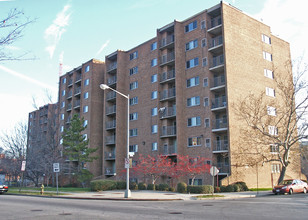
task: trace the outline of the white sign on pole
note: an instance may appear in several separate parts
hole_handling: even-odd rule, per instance
[[[59,163],[53,163],[53,172],[57,173],[60,172],[60,168]]]
[[[26,163],[26,161],[22,161],[21,171],[25,171]]]
[[[220,171],[216,168],[218,167],[212,166],[210,169],[210,173],[212,176],[216,176],[219,172]]]
[[[125,158],[125,167],[126,169],[130,168],[130,162],[129,158]]]

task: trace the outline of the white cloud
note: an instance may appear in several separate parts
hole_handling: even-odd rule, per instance
[[[104,49],[104,48],[108,46],[110,42],[110,40],[107,40],[101,47],[97,52],[96,55],[97,57]]]
[[[66,4],[60,13],[58,13],[55,19],[51,25],[45,30],[44,37],[48,45],[45,49],[49,54],[51,59],[57,46],[57,45],[61,39],[62,36],[70,22],[70,18],[71,14],[70,10],[71,6]]]
[[[37,80],[27,76],[21,73],[19,73],[15,71],[5,67],[1,65],[0,66],[0,70],[2,70],[12,75],[29,82],[33,84],[37,85],[43,88],[52,90],[53,91],[57,91],[57,88],[55,87],[53,87],[45,83],[41,82]]]
[[[277,35],[284,40],[288,41],[290,43],[292,59],[296,59],[301,56],[302,56],[305,51],[306,55],[308,52],[308,44],[307,40],[308,34],[308,28],[306,7],[303,6],[307,5],[306,0],[266,0],[262,11],[254,16],[258,19],[262,19],[264,23],[268,24],[271,28],[274,35]]]

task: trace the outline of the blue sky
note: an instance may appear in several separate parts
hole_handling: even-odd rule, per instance
[[[11,9],[16,8],[23,10],[26,15],[33,19],[37,18],[36,22],[27,27],[23,38],[19,40],[9,49],[13,52],[28,51],[37,58],[32,61],[9,61],[0,63],[0,99],[2,106],[0,110],[0,133],[12,128],[18,121],[27,120],[28,113],[34,110],[32,106],[32,97],[36,98],[38,106],[47,104],[46,91],[52,94],[55,102],[57,98],[57,90],[59,74],[59,63],[62,59],[64,73],[93,58],[104,60],[105,56],[119,49],[126,50],[134,47],[156,35],[156,29],[161,27],[171,22],[175,19],[181,21],[203,10],[218,4],[220,0],[96,0],[0,0],[0,21],[6,16]],[[250,15],[258,19],[262,18],[264,22],[272,27],[272,32],[290,43],[291,47],[292,58],[294,59],[308,52],[308,19],[306,11],[308,4],[305,0],[260,0],[256,1],[246,0],[229,0],[228,2]]]

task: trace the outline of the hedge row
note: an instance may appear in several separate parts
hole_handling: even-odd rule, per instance
[[[215,192],[236,192],[245,191],[249,191],[249,189],[246,184],[245,182],[238,182],[231,184],[227,186],[216,187],[215,190]]]
[[[190,185],[187,186],[187,184],[183,182],[181,182],[177,184],[177,192],[182,193],[188,193],[205,194],[209,194],[214,192],[213,187],[210,185],[202,185],[198,186]]]

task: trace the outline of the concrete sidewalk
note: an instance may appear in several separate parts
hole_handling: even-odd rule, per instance
[[[131,198],[124,198],[124,190],[116,190],[112,191],[91,192],[83,193],[68,193],[65,195],[60,195],[55,197],[64,198],[84,199],[105,200],[109,200],[144,201],[164,201],[185,200],[197,200],[196,196],[204,194],[185,194],[173,192],[163,192],[147,190],[141,190],[131,191]],[[256,192],[249,191],[245,192],[240,192],[222,193],[218,193],[214,195],[223,195],[223,197],[219,197],[205,198],[208,199],[225,199],[246,198],[260,196],[265,196],[273,194],[271,191],[264,191]],[[64,191],[60,193],[65,193]]]

